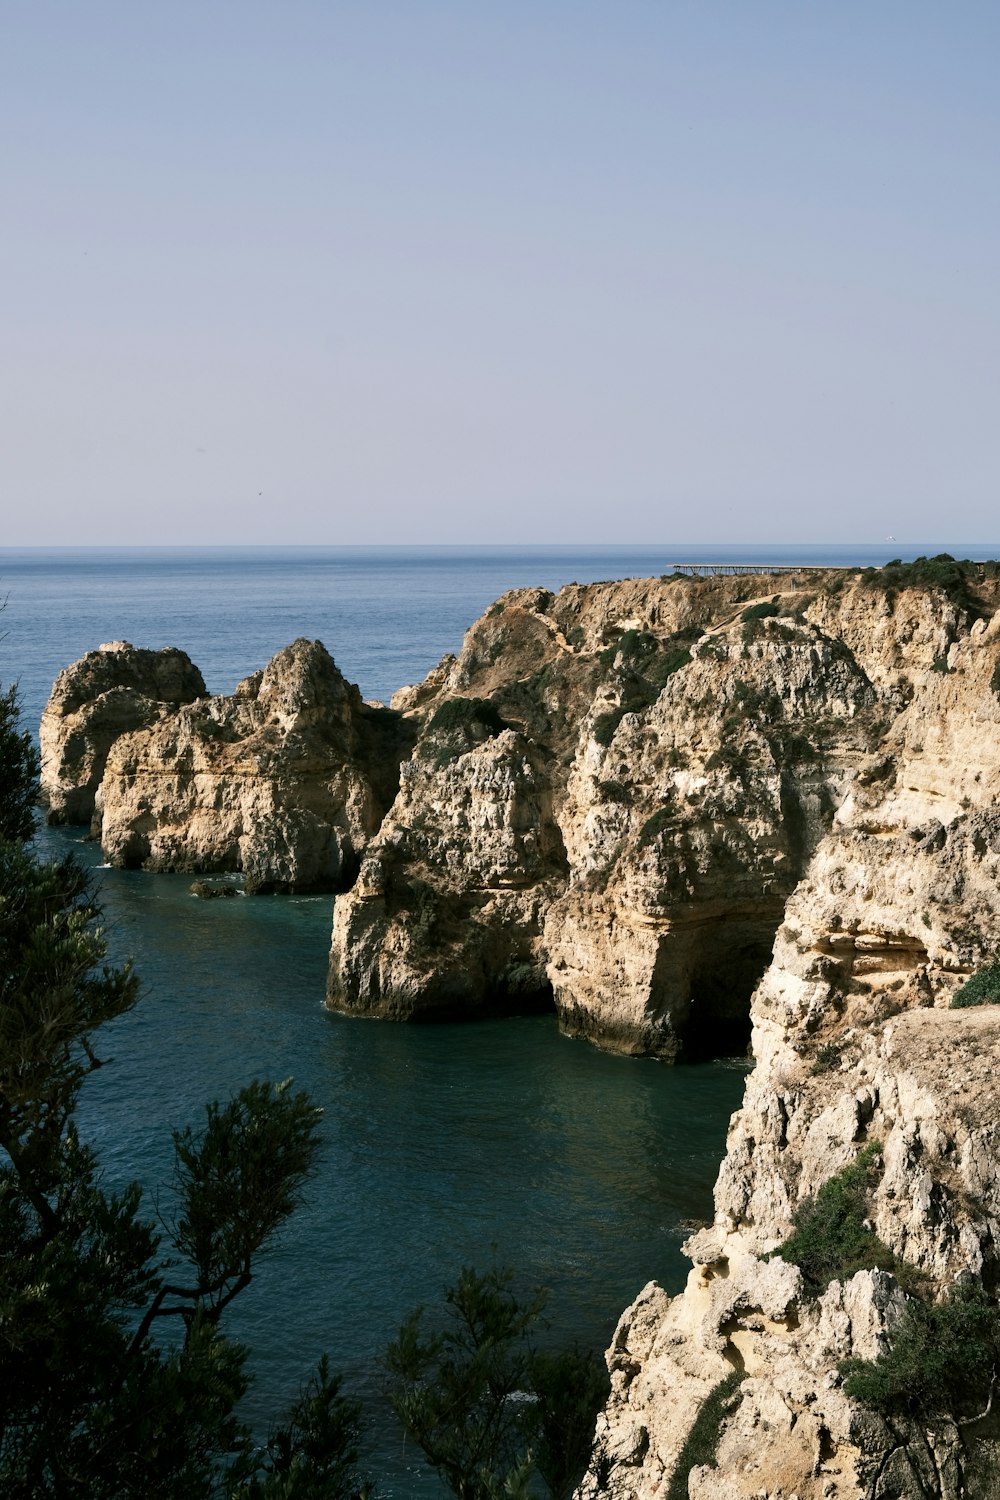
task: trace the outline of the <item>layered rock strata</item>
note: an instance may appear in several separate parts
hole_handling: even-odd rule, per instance
[[[137,648],[122,640],[102,645],[66,669],[57,678],[40,724],[41,793],[50,823],[90,824],[110,748],[122,734],[150,727],[181,705],[202,697],[207,692],[201,673],[185,653],[173,647],[155,651]]]
[[[902,705],[870,759],[862,763],[790,901],[752,1005],[754,1070],[732,1126],[716,1190],[716,1220],[687,1244],[694,1267],[683,1293],[672,1299],[652,1282],[622,1319],[608,1358],[614,1386],[602,1433],[617,1462],[612,1493],[637,1500],[665,1494],[696,1416],[719,1381],[735,1369],[744,1375],[718,1428],[715,1464],[694,1466],[685,1482],[691,1500],[743,1500],[796,1495],[803,1500],[859,1500],[863,1497],[993,1497],[1000,1489],[1000,1431],[988,1390],[979,1411],[938,1419],[884,1418],[845,1394],[840,1366],[846,1358],[872,1359],[888,1347],[908,1300],[941,1301],[962,1278],[994,1290],[1000,1280],[1000,1009],[949,1009],[955,989],[998,953],[1000,926],[1000,622],[983,599],[984,618],[955,617],[947,644],[914,599],[898,601],[894,630],[858,632],[855,648],[873,679],[901,692]],[[869,1227],[907,1270],[905,1294],[896,1273],[864,1270],[812,1289],[779,1254],[797,1209],[873,1142],[883,1161],[869,1200]],[[919,629],[900,631],[899,610]]]
[[[200,694],[191,702],[156,703],[143,714],[113,719],[123,691],[109,688],[79,707],[80,683],[103,682],[122,652],[95,652],[59,677],[43,723],[43,735],[76,716],[89,726],[99,725],[109,742],[98,758],[80,736],[63,732],[59,758],[50,755],[46,783],[50,805],[87,810],[81,799],[72,805],[67,788],[96,780],[100,758],[100,780],[93,797],[93,827],[109,863],[124,867],[204,873],[239,871],[248,891],[342,887],[354,880],[361,852],[378,827],[397,790],[399,762],[412,746],[412,734],[398,713],[364,704],[356,687],[346,682],[321,642],[298,640],[223,698]]]
[[[947,594],[915,589],[891,599],[859,577],[804,572],[787,578],[663,579],[508,593],[470,629],[461,652],[392,702],[422,726],[398,799],[366,852],[359,880],[335,909],[329,1003],[350,1012],[411,1017],[473,1011],[510,1000],[513,991],[550,996],[565,1030],[618,1050],[669,1057],[745,1040],[748,997],[766,966],[784,907],[850,786],[906,703],[913,666],[923,675],[971,621]]]

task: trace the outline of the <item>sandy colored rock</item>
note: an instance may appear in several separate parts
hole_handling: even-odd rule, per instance
[[[889,633],[882,613],[868,634],[853,611],[848,639],[872,682],[899,696],[899,705],[867,760],[862,759],[784,912],[771,960],[752,999],[754,1069],[731,1128],[716,1190],[715,1222],[687,1243],[694,1267],[683,1292],[650,1317],[647,1292],[622,1319],[625,1330],[637,1319],[645,1335],[626,1382],[615,1378],[620,1339],[608,1351],[614,1391],[602,1424],[606,1443],[620,1458],[612,1494],[646,1500],[662,1495],[711,1379],[727,1364],[747,1372],[719,1429],[715,1466],[697,1467],[688,1478],[688,1494],[698,1500],[753,1500],[775,1496],[822,1500],[927,1496],[989,1500],[1000,1488],[1000,1432],[994,1419],[925,1428],[899,1419],[893,1428],[843,1393],[838,1366],[846,1357],[874,1358],[901,1314],[906,1294],[888,1272],[862,1272],[814,1297],[792,1281],[783,1311],[772,1278],[794,1211],[871,1142],[880,1144],[882,1167],[870,1197],[870,1224],[883,1243],[924,1280],[922,1296],[944,1296],[961,1276],[996,1284],[1000,1238],[1000,1180],[996,1171],[1000,1109],[1000,1006],[950,1010],[955,989],[1000,950],[1000,810],[997,806],[1000,705],[993,684],[1000,645],[995,617],[921,625],[917,600],[905,599],[899,639]],[[829,627],[830,600],[815,610]]]
[[[564,1030],[616,1050],[670,1058],[746,1041],[749,996],[764,971],[788,901],[841,807],[864,777],[878,796],[894,778],[897,744],[917,691],[950,692],[953,678],[934,669],[944,654],[974,649],[993,662],[971,613],[935,589],[905,589],[891,597],[861,577],[805,571],[799,576],[704,579],[672,578],[511,592],[495,603],[423,683],[398,693],[392,702],[422,727],[397,800],[370,846],[361,882],[338,902],[331,953],[329,1003],[356,1013],[405,1016],[499,1003],[509,992],[509,971],[541,973]],[[508,835],[523,818],[534,818],[536,839],[516,848]],[[441,730],[440,714],[465,704],[468,729]]]
[[[357,688],[346,682],[321,643],[299,640],[276,655],[264,670],[241,682],[232,696],[203,698],[141,730],[120,736],[111,748],[97,802],[102,848],[110,864],[134,868],[203,872],[241,871],[247,890],[335,888],[353,880],[361,853],[395,794],[400,758],[408,747],[407,730],[393,711],[364,706]]]
[[[110,748],[122,734],[152,725],[180,705],[204,696],[206,690],[202,675],[184,652],[170,646],[157,651],[142,649],[121,641],[104,644],[64,670],[56,680],[40,724],[41,792],[50,823],[90,824]]]

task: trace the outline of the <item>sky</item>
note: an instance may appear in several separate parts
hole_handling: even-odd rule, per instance
[[[370,0],[7,0],[0,60],[0,532],[5,545],[469,543],[853,542],[893,537],[970,543],[1000,536],[1000,5],[914,0]]]

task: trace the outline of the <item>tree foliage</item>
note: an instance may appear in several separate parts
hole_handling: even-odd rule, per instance
[[[423,1307],[410,1314],[387,1353],[390,1401],[404,1428],[460,1500],[524,1500],[541,1493],[563,1500],[574,1492],[592,1460],[596,1414],[607,1397],[607,1374],[594,1356],[575,1349],[550,1353],[534,1349],[531,1338],[546,1299],[540,1292],[523,1299],[514,1291],[512,1272],[506,1268],[480,1273],[466,1267],[446,1294],[445,1317],[428,1330]]]
[[[0,698],[0,1491],[10,1500],[81,1496],[91,1500],[200,1500],[213,1495],[243,1500],[342,1500],[362,1493],[354,1470],[358,1416],[324,1363],[287,1420],[260,1449],[236,1412],[248,1385],[245,1349],[222,1333],[220,1315],[251,1279],[258,1256],[294,1209],[318,1148],[318,1112],[306,1095],[283,1084],[252,1083],[227,1104],[209,1104],[203,1129],[175,1133],[178,1211],[165,1248],[158,1228],[144,1217],[137,1183],[115,1193],[104,1184],[96,1154],[78,1136],[73,1115],[85,1078],[101,1065],[95,1032],[136,1004],[139,986],[129,966],[110,968],[88,877],[73,859],[41,864],[28,847],[37,788],[34,749],[18,727],[16,697],[9,693]]]
[[[26,840],[32,835],[37,790],[38,761],[31,736],[20,727],[17,687],[11,686],[6,692],[0,693],[0,840]]]

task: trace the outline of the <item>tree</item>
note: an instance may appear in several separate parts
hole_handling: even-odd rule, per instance
[[[294,1210],[317,1153],[319,1110],[288,1084],[252,1083],[227,1104],[208,1104],[203,1129],[175,1131],[177,1210],[164,1258],[160,1231],[141,1214],[141,1189],[134,1183],[118,1194],[104,1188],[96,1155],[77,1135],[73,1115],[83,1081],[101,1065],[94,1033],[138,1002],[138,983],[130,967],[109,968],[96,905],[85,873],[73,858],[42,864],[29,849],[38,764],[29,737],[19,729],[16,694],[0,696],[0,1489],[11,1500],[80,1496],[92,1500],[201,1500],[212,1495],[246,1500],[344,1500],[366,1493],[356,1475],[358,1412],[324,1362],[288,1417],[259,1448],[235,1410],[248,1385],[245,1349],[222,1333],[222,1314],[251,1280],[259,1254]]]
[[[607,1395],[609,1381],[600,1361],[579,1351],[541,1352],[532,1347],[531,1334],[540,1317],[545,1299],[539,1292],[522,1301],[513,1289],[513,1272],[504,1268],[481,1273],[464,1267],[455,1285],[445,1292],[446,1310],[436,1329],[427,1332],[423,1307],[408,1315],[386,1355],[390,1401],[406,1432],[415,1440],[459,1500],[530,1500],[540,1479],[546,1494],[562,1500],[574,1492],[593,1458],[595,1418]]]

